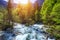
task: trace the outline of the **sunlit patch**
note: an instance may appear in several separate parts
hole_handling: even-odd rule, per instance
[[[3,0],[7,2],[9,1],[7,0]]]
[[[28,0],[13,0],[13,3],[19,4],[18,3],[24,4],[28,4]],[[31,3],[35,3],[36,0],[30,0]],[[7,0],[3,0],[7,2],[9,1]]]
[[[14,0],[14,4],[15,3],[27,4],[28,2],[28,0]]]
[[[33,3],[36,3],[34,2],[38,0],[29,0]]]

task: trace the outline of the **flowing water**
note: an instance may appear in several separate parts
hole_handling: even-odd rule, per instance
[[[7,31],[3,32],[0,32],[1,35],[0,36],[2,35],[3,36],[3,40],[56,40],[54,39],[50,39],[48,36],[48,39],[46,35],[47,35],[44,31],[46,30],[44,29],[43,31],[43,26],[45,25],[40,24],[42,25],[38,24],[35,24],[31,26],[26,26],[22,24],[15,23],[14,28],[13,26],[13,30],[12,30],[8,28]],[[2,33],[4,34],[1,34]],[[1,40],[1,37],[0,39]]]

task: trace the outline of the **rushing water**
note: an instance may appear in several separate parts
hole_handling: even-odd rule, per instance
[[[43,29],[43,27],[44,25],[35,24],[31,26],[26,26],[21,24],[15,23],[16,25],[15,24],[13,28],[15,28],[13,30],[9,29],[6,29],[8,30],[4,32],[3,39],[6,40],[56,40],[54,39],[50,39],[49,37],[47,38],[48,37],[44,34],[46,34]],[[11,33],[11,31],[12,31],[12,32]]]

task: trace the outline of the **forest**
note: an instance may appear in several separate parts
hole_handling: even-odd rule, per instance
[[[60,0],[44,0],[43,4],[39,6],[38,2],[36,1],[34,4],[34,5],[29,1],[28,0],[28,4],[24,5],[20,4],[21,3],[15,4],[11,3],[11,0],[9,0],[7,6],[5,7],[0,5],[0,30],[5,30],[7,27],[12,28],[13,28],[14,23],[26,24],[25,25],[27,26],[35,24],[44,24],[45,26],[46,27],[50,29],[47,29],[47,32],[51,35],[49,36],[53,36],[57,39],[55,40],[60,40]]]

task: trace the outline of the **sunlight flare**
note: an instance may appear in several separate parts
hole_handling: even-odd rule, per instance
[[[14,0],[14,4],[15,3],[27,4],[28,2],[28,0]]]
[[[19,4],[18,3],[24,4],[28,4],[28,0],[13,0],[13,3]],[[30,0],[31,3],[35,3],[36,0]],[[7,2],[8,2],[8,0],[4,0]]]

